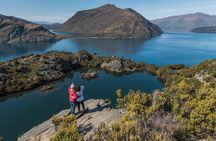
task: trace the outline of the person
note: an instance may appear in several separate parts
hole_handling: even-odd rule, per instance
[[[75,114],[75,110],[77,103],[77,99],[78,97],[76,92],[76,88],[74,84],[72,83],[69,87],[68,93],[69,93],[70,108],[70,112],[71,114]]]
[[[78,112],[80,112],[80,105],[82,105],[83,112],[85,110],[84,99],[83,90],[84,92],[84,86],[77,86],[76,92],[77,90],[77,96],[79,96],[77,99]]]

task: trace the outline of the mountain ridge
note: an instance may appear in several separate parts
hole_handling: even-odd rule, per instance
[[[24,19],[19,18],[11,16],[0,15],[0,43],[10,43],[29,42],[33,42],[50,41],[54,41],[63,38],[52,33],[41,25],[33,23]]]
[[[162,31],[158,26],[153,24],[144,18],[143,16],[132,9],[128,8],[124,9],[118,8],[114,5],[110,4],[107,4],[100,7],[87,10],[79,11],[74,15],[70,18],[58,28],[57,27],[57,31],[64,32],[68,32],[73,34],[77,36],[86,37],[110,38],[141,38],[148,39],[161,34],[163,32]]]
[[[169,17],[161,18],[153,20],[150,21],[158,25],[162,30],[167,31],[188,31],[188,32],[195,28],[199,27],[208,26],[216,26],[216,15],[209,15],[201,12],[198,12],[194,13],[180,15],[170,16]]]

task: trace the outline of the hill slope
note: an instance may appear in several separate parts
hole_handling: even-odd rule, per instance
[[[9,16],[0,15],[0,43],[11,43],[24,42],[47,41],[51,41],[60,39],[60,37],[52,33],[43,27],[43,26],[29,22],[25,20]]]
[[[156,24],[165,31],[190,31],[195,28],[199,27],[210,26],[216,26],[216,16],[214,15],[209,15],[202,13],[193,13],[195,14],[190,14],[174,16],[160,19],[153,20],[152,22]]]
[[[153,24],[147,20],[141,15],[135,11],[131,9],[122,9],[118,8],[113,5],[108,4],[98,8],[82,11],[77,12],[74,16],[69,19],[58,28],[56,31],[73,33],[73,35],[84,37],[88,37],[111,38],[143,38],[147,39],[161,34],[162,30],[157,26]]]

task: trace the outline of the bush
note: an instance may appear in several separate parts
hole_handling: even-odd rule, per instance
[[[122,92],[121,88],[120,90],[119,88],[116,92],[117,100],[116,108],[120,109],[121,108],[125,108],[125,103],[124,98]]]
[[[52,120],[54,124],[58,126],[57,129],[57,131],[55,135],[51,140],[52,141],[77,141],[81,140],[81,136],[79,132],[78,131],[76,122],[76,118],[73,116],[72,115],[62,118],[53,117],[53,120]]]

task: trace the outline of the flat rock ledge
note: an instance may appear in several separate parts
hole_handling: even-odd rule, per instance
[[[101,99],[90,99],[85,102],[85,106],[88,108],[88,111],[77,119],[77,125],[80,132],[84,135],[84,139],[88,138],[90,135],[94,134],[95,130],[103,123],[110,125],[116,121],[120,119],[123,110],[119,109],[112,109],[108,101]],[[53,137],[56,132],[56,130],[55,126],[52,122],[52,118],[50,118],[50,119],[44,122],[39,125],[34,127],[25,133],[20,137],[19,136],[18,141],[48,141]],[[55,116],[59,117],[63,117],[65,116],[69,113],[69,109],[60,112]]]

